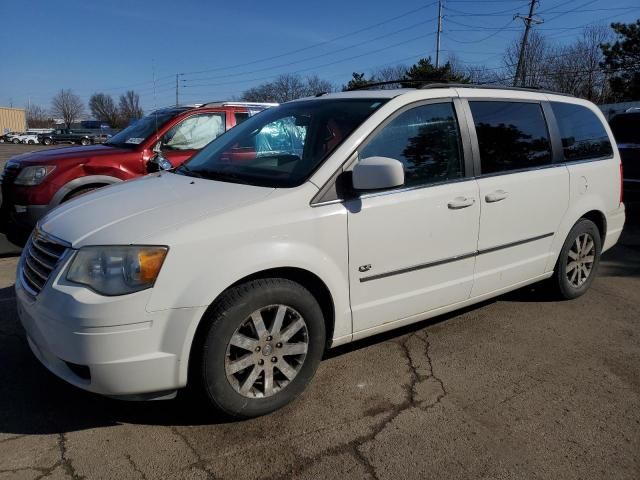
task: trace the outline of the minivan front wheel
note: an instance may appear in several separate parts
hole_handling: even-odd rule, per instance
[[[560,253],[552,280],[554,289],[559,296],[565,299],[574,299],[585,293],[591,285],[599,262],[601,251],[601,238],[597,226],[590,220],[583,218],[576,223],[567,237]]]
[[[200,380],[205,394],[214,406],[235,417],[246,418],[267,414],[282,407],[293,400],[303,391],[314,375],[324,351],[325,341],[325,324],[321,308],[312,294],[300,284],[289,280],[275,278],[254,280],[234,287],[223,294],[208,317],[200,364]]]

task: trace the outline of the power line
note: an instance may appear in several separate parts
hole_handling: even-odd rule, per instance
[[[437,2],[433,2],[426,5],[421,6],[391,18],[333,38],[325,41],[280,54],[248,62],[241,63],[233,65],[222,66],[204,70],[196,71],[189,71],[184,74],[194,74],[207,73],[216,71],[232,69],[264,62],[280,58],[298,53],[322,46],[330,44],[342,39],[347,38],[392,22],[410,15],[435,5],[437,4]]]
[[[463,40],[460,40],[447,36],[448,39],[456,43],[469,44],[474,44],[481,43],[507,30],[510,25],[514,23],[514,18],[507,23],[501,27],[500,27],[493,33],[483,38],[479,39],[475,39],[467,41]]]
[[[386,39],[391,36],[399,34],[430,22],[437,18],[434,17],[397,30],[392,32],[383,34],[376,37],[329,52],[282,64],[256,69],[249,70],[242,72],[232,73],[207,77],[184,79],[183,83],[221,79],[224,78],[236,78],[240,76],[273,70],[279,68],[284,68],[320,58],[334,55],[341,52],[350,50],[380,40]]]
[[[516,86],[521,76],[523,86],[526,81],[525,75],[523,71],[524,54],[525,54],[529,34],[532,24],[542,23],[544,21],[534,17],[535,6],[538,0],[530,0],[529,14],[527,16],[517,15],[513,18],[519,18],[523,20],[525,24],[525,30],[522,39],[517,67],[514,82],[514,86]]]
[[[277,55],[239,64],[222,66],[210,69],[197,71],[188,71],[184,74],[196,74],[231,69],[261,63],[305,51],[322,46],[327,45],[342,39],[347,38],[392,22],[433,6],[437,4],[435,1],[407,11],[391,18],[386,19],[382,21],[339,36],[328,40]],[[170,74],[155,78],[155,80],[140,82],[128,85],[124,85],[116,87],[101,88],[97,88],[96,91],[107,92],[117,90],[124,90],[145,85],[149,85],[148,89],[152,91],[154,82],[173,78],[176,74]],[[78,95],[84,98],[89,98],[92,94]]]
[[[434,33],[430,33],[422,35],[378,49],[364,53],[319,65],[318,65],[288,73],[292,74],[305,72],[355,59],[374,54],[416,41],[416,40],[420,40],[434,35]],[[273,78],[279,76],[277,74],[261,77],[240,81],[220,82],[221,83],[205,84],[185,85],[185,88],[191,87],[190,88],[202,86],[217,86],[240,83],[246,83],[254,81],[259,81]]]
[[[452,15],[448,15],[448,17],[465,16],[471,16],[475,17],[482,16],[503,16],[513,14],[515,9],[516,10],[523,7],[528,5],[528,2],[522,3],[521,0],[519,6],[514,6],[508,9],[503,10],[495,12],[487,12],[483,13],[471,12],[467,12],[447,7],[446,11],[455,13]]]

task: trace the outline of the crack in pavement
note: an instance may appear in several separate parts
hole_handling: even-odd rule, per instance
[[[209,470],[207,462],[195,448],[183,433],[178,430],[176,426],[170,427],[170,431],[176,435],[187,447],[195,457],[196,461],[186,466],[182,471],[186,470],[186,469],[195,467],[200,469],[205,472],[206,472],[208,480],[218,480],[214,473]]]
[[[59,446],[61,457],[61,464],[68,475],[75,480],[79,480],[84,479],[84,476],[80,476],[75,470],[69,458],[67,458],[66,437],[65,433],[60,433],[59,436],[58,446]]]
[[[429,351],[430,345],[426,332],[423,339],[417,332],[410,335],[402,341],[393,342],[401,348],[406,358],[410,373],[410,382],[405,387],[407,393],[405,401],[384,411],[379,412],[379,414],[387,413],[387,417],[374,426],[369,434],[362,435],[349,442],[332,447],[314,456],[308,457],[298,457],[289,472],[290,475],[299,474],[309,469],[328,456],[342,454],[347,450],[352,454],[356,461],[362,465],[374,480],[379,480],[376,471],[369,458],[359,449],[365,444],[373,440],[402,413],[412,408],[416,408],[426,411],[440,403],[447,393],[444,383],[434,372],[431,355]],[[416,338],[424,344],[423,352],[427,367],[428,374],[421,374],[418,369],[417,363],[413,357],[408,343],[412,338]],[[417,387],[420,383],[431,379],[437,383],[441,391],[431,402],[418,399]],[[273,479],[282,477],[282,475],[275,475]]]
[[[133,460],[129,454],[125,454],[125,457],[130,464],[134,470],[134,472],[139,473],[141,476],[143,480],[147,480],[146,474],[141,470],[139,468],[135,462]]]

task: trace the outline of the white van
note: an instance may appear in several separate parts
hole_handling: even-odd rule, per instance
[[[434,86],[430,88],[334,93],[287,103],[267,110],[224,134],[179,168],[99,190],[59,206],[39,223],[21,257],[16,283],[19,313],[34,354],[55,374],[80,388],[114,397],[132,399],[169,398],[188,384],[201,389],[215,406],[237,417],[252,417],[275,410],[299,395],[310,381],[326,349],[469,305],[547,279],[561,298],[573,299],[589,289],[601,254],[617,242],[625,222],[619,155],[603,114],[590,102],[556,94],[510,89]]]

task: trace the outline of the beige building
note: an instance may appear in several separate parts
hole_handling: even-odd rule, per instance
[[[26,130],[26,117],[25,110],[16,108],[0,107],[0,135],[10,132],[22,132]]]

